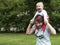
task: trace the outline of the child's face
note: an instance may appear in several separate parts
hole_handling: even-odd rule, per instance
[[[43,9],[43,3],[37,3],[36,6],[36,10],[38,11],[42,11]]]

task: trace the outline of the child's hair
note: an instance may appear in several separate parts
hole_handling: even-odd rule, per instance
[[[36,5],[40,3],[43,5],[43,8],[44,6],[43,2],[37,2]]]
[[[43,2],[36,2],[38,3],[42,3],[43,5]]]
[[[35,22],[42,23],[40,22],[44,23],[44,17],[42,15],[38,14],[37,15],[34,20]]]

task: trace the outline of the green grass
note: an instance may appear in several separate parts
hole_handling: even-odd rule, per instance
[[[35,45],[36,44],[35,40],[36,42],[35,37],[36,36],[32,35],[20,34],[19,33],[17,34],[18,33],[0,33],[0,45]],[[52,45],[60,45],[60,35],[58,34],[55,36],[51,36],[51,39]]]
[[[52,45],[60,45],[60,34],[55,35],[57,36],[51,36],[51,41]]]

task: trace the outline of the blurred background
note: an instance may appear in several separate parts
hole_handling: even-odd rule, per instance
[[[60,32],[60,0],[0,0],[0,32],[10,32],[14,33],[12,32],[16,33],[25,32],[30,20],[30,18],[31,20],[34,15],[36,11],[35,7],[36,9],[36,6],[35,6],[37,2],[41,1],[44,2],[44,7],[46,8],[44,8],[47,12],[50,17],[50,22],[54,28],[55,28],[57,32]]]

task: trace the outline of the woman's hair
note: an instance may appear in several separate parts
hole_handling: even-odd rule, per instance
[[[40,23],[42,23],[40,22],[44,23],[44,17],[42,15],[38,14],[35,18],[34,21]]]
[[[35,21],[34,23],[36,24],[36,21],[38,23],[42,23],[42,31],[44,32],[46,28],[46,24],[44,24],[44,17],[42,15],[38,14],[35,18],[34,22]],[[39,29],[39,26],[36,25],[36,29]]]

